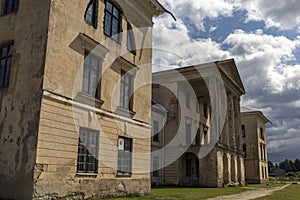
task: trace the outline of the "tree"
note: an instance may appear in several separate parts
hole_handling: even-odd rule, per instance
[[[300,170],[300,160],[298,159],[297,158],[294,162],[294,166],[295,166],[297,172],[299,172]]]
[[[272,161],[268,161],[268,169],[269,173],[274,173],[275,171],[275,166],[273,162]]]

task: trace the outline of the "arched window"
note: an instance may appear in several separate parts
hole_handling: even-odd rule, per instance
[[[89,3],[85,13],[85,20],[87,23],[91,25],[95,28],[97,28],[97,17],[98,5],[98,1],[96,0],[91,0]]]
[[[121,29],[121,16],[120,9],[115,5],[109,1],[106,1],[105,4],[105,9],[104,28],[104,34],[110,37],[114,40],[118,42],[120,42],[120,37],[117,35],[120,33]]]
[[[130,23],[127,23],[127,48],[131,53],[136,54],[136,47],[135,42],[134,33],[132,29],[132,27]]]

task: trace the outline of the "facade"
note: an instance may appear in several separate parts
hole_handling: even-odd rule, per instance
[[[149,138],[151,131],[151,86],[142,84],[151,81],[151,72],[152,54],[151,50],[152,38],[151,31],[129,31],[144,27],[152,27],[152,16],[164,13],[164,9],[156,0],[142,1],[100,0],[68,1],[62,0],[50,1],[22,0],[0,0],[0,105],[0,192],[1,198],[17,199],[98,198],[98,197],[124,195],[137,192],[143,194],[148,193],[150,189],[150,150],[151,142]],[[117,34],[128,29],[126,34]]]
[[[261,183],[268,182],[269,177],[268,172],[267,145],[266,140],[266,133],[265,124],[269,122],[262,112],[246,108],[242,108],[241,119],[241,123],[242,123],[241,127],[243,139],[243,150],[245,153],[245,177],[247,183]]]
[[[166,122],[163,127],[164,135],[160,145],[164,147],[164,155],[159,162],[163,163],[163,172],[155,175],[152,180],[152,184],[158,184],[157,179],[161,180],[161,184],[170,185],[199,185],[211,187],[221,187],[228,184],[244,184],[245,180],[244,169],[244,155],[242,149],[242,139],[240,127],[240,95],[246,94],[233,59],[230,59],[206,64],[159,72],[153,74],[153,100],[160,104],[168,110]],[[152,139],[152,152],[157,148],[154,136]],[[219,96],[222,92],[225,97],[223,100]],[[223,112],[221,108],[225,108]]]

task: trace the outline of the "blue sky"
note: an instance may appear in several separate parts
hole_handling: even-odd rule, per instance
[[[273,122],[273,126],[268,125],[267,131],[268,153],[270,160],[278,162],[285,158],[292,159],[300,158],[300,40],[300,3],[296,0],[289,0],[285,1],[277,0],[268,1],[262,0],[216,0],[212,1],[200,0],[159,0],[162,4],[176,16],[176,22],[167,13],[154,19],[154,71],[186,66],[230,58],[234,58],[238,68],[247,93],[242,99],[242,106],[261,110]]]

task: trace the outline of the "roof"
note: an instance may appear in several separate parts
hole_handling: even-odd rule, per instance
[[[209,74],[212,71],[208,69],[213,69],[216,65],[218,69],[222,76],[228,80],[228,82],[234,86],[241,95],[245,94],[245,90],[239,74],[238,70],[234,61],[234,59],[227,59],[229,60],[218,61],[202,64],[191,66],[184,67],[157,72],[153,73],[153,77],[154,79],[159,78],[157,79],[162,78],[166,81],[171,80],[175,82],[180,80],[177,75],[176,77],[176,71],[180,73],[190,80],[193,79],[198,79],[202,76],[198,73],[194,73],[197,71],[201,73],[202,72]]]
[[[264,112],[250,108],[245,107],[241,107],[241,113],[242,115],[251,114],[255,114],[260,116],[265,122],[265,123],[269,122],[273,123],[262,113]]]
[[[157,0],[151,0],[151,2],[155,5],[156,5],[157,8],[159,8],[160,12],[157,13],[157,15],[160,15],[164,13],[165,12],[171,15],[172,17],[175,21],[177,20],[173,13],[168,10]]]

